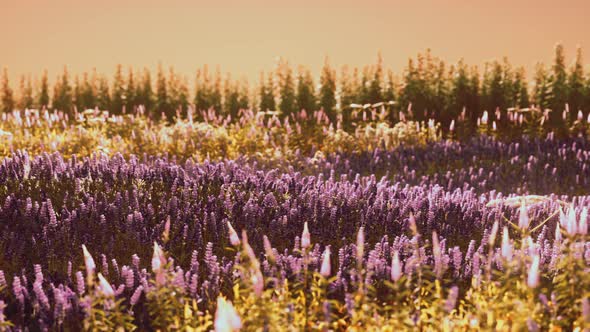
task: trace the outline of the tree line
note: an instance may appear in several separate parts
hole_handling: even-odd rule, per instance
[[[410,59],[401,74],[385,68],[379,54],[376,63],[362,67],[342,66],[338,72],[326,58],[318,80],[304,65],[295,69],[284,59],[280,60],[275,70],[261,74],[256,86],[250,86],[246,79],[235,79],[228,73],[223,75],[218,67],[213,69],[206,65],[198,69],[191,86],[188,78],[172,69],[159,65],[154,80],[149,69],[138,70],[118,65],[111,80],[94,70],[73,76],[65,68],[50,85],[46,70],[34,83],[31,76],[21,76],[17,89],[12,87],[5,67],[0,84],[1,111],[9,112],[15,109],[38,108],[56,109],[69,113],[90,108],[98,108],[116,114],[128,113],[140,104],[156,119],[164,118],[170,120],[186,111],[190,105],[199,110],[214,109],[222,114],[237,118],[241,109],[251,108],[263,111],[277,111],[284,117],[304,109],[308,111],[322,109],[332,121],[342,114],[345,121],[352,105],[389,102],[389,121],[399,121],[399,111],[408,112],[417,122],[432,118],[445,126],[460,116],[473,125],[486,109],[500,119],[511,108],[527,108],[533,106],[541,110],[550,109],[549,120],[551,125],[559,128],[578,115],[577,110],[590,112],[590,76],[584,70],[582,49],[578,48],[572,65],[567,65],[563,46],[557,43],[552,65],[539,63],[529,79],[523,67],[513,66],[507,58],[487,62],[482,66],[468,65],[462,60],[450,65],[427,50]],[[562,112],[567,104],[570,111],[566,116]]]

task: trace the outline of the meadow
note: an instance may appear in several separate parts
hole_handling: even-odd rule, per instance
[[[282,59],[274,72],[263,74],[254,90],[245,82],[203,67],[197,71],[192,94],[185,76],[160,66],[154,85],[149,71],[124,70],[118,65],[112,84],[96,71],[72,78],[66,69],[54,82],[52,98],[46,72],[34,87],[30,77],[21,79],[18,94],[13,92],[5,69],[0,88],[0,331],[564,331],[590,331],[590,237],[587,230],[590,199],[590,79],[584,72],[581,48],[572,66],[566,67],[562,45],[556,46],[553,66],[538,65],[530,88],[523,68],[512,66],[507,59],[487,63],[482,71],[461,61],[450,66],[427,51],[410,60],[402,76],[384,68],[380,55],[376,64],[360,68],[343,67],[338,76],[327,60],[316,87],[310,71],[301,66],[297,74]]]
[[[270,112],[241,111],[238,119],[229,124],[224,117],[210,110],[203,121],[195,121],[192,115],[169,122],[155,121],[140,108],[134,113],[118,115],[90,109],[68,118],[62,111],[30,110],[5,113],[0,124],[3,161],[0,166],[0,330],[82,330],[291,331],[500,330],[584,330],[590,328],[590,241],[588,234],[590,143],[586,138],[586,119],[578,117],[567,138],[556,138],[516,116],[508,125],[523,133],[539,132],[506,139],[484,118],[478,120],[477,134],[458,140],[459,121],[443,135],[440,124],[408,120],[392,124],[379,115],[383,110],[378,105],[354,116],[354,129],[345,131],[341,122],[332,122],[324,112],[300,112],[286,119]]]

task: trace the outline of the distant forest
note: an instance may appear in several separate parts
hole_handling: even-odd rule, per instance
[[[254,86],[244,79],[233,79],[230,73],[223,74],[219,68],[212,69],[206,65],[197,70],[191,85],[187,76],[160,65],[154,76],[148,69],[125,68],[119,64],[111,80],[95,70],[73,75],[66,69],[51,82],[46,71],[40,77],[22,76],[16,85],[9,81],[8,70],[4,68],[0,87],[1,111],[8,112],[30,108],[59,110],[69,114],[91,108],[108,110],[113,114],[128,113],[141,104],[154,119],[172,120],[177,116],[184,116],[189,107],[198,110],[215,109],[218,113],[236,120],[240,109],[253,109],[261,111],[276,111],[284,118],[303,109],[310,111],[322,109],[332,121],[336,121],[341,113],[346,118],[346,113],[352,108],[383,102],[387,107],[390,121],[397,122],[395,110],[408,112],[416,122],[432,119],[446,126],[459,116],[474,125],[486,110],[499,119],[510,109],[534,108],[542,111],[549,110],[547,118],[551,126],[562,127],[581,115],[586,116],[590,111],[590,75],[585,73],[581,48],[578,48],[571,65],[567,65],[563,46],[559,43],[554,50],[553,64],[538,63],[533,74],[528,76],[523,67],[513,66],[507,58],[486,63],[482,67],[467,64],[462,60],[452,65],[426,51],[409,60],[401,74],[385,68],[379,54],[376,63],[359,68],[345,65],[338,70],[326,59],[319,77],[314,77],[307,67],[299,66],[295,69],[285,60],[281,60],[273,72],[261,72],[259,79]]]

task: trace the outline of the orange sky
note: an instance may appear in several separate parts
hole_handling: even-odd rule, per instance
[[[408,58],[430,46],[434,54],[452,62],[464,57],[468,63],[480,64],[487,60],[507,55],[513,63],[525,65],[529,70],[536,61],[551,60],[553,45],[560,40],[565,45],[569,63],[577,44],[585,46],[590,55],[590,1],[586,0],[490,0],[486,1],[466,0],[368,0],[364,1],[334,0],[315,1],[309,0],[288,1],[272,0],[171,0],[165,1],[141,0],[0,0],[0,66],[8,67],[12,76],[23,73],[39,74],[46,67],[52,79],[65,64],[73,72],[81,72],[95,67],[101,72],[112,73],[116,64],[155,67],[159,61],[192,77],[197,67],[204,63],[221,65],[222,70],[256,79],[258,71],[272,69],[276,56],[283,55],[293,64],[307,64],[315,71],[320,68],[325,55],[329,55],[333,63],[359,65],[374,62],[378,48],[382,51],[385,63],[399,72],[406,63]]]

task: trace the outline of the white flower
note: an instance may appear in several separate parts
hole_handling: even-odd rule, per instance
[[[240,318],[237,312],[230,301],[226,301],[224,297],[218,297],[217,302],[217,310],[215,315],[214,328],[216,332],[230,332],[238,330],[242,328],[242,323]]]
[[[364,230],[364,226],[361,226],[357,234],[356,249],[357,261],[360,265],[362,262],[362,260],[364,256],[364,245],[365,239]]]
[[[110,284],[104,277],[101,273],[98,273],[99,284],[98,288],[100,292],[104,295],[108,297],[114,296],[115,294],[114,290]]]
[[[577,223],[576,219],[575,210],[573,206],[572,205],[568,211],[566,222],[566,231],[571,235],[575,235],[577,232]]]
[[[308,228],[308,224],[309,223],[305,222],[301,240],[301,247],[304,248],[304,249],[309,247],[311,243],[310,237],[310,233]]]
[[[82,245],[83,252],[85,265],[86,267],[87,273],[89,276],[94,274],[95,268],[96,270],[96,265],[93,258],[87,249],[85,245]]]
[[[580,218],[578,228],[578,233],[583,234],[581,235],[586,235],[588,230],[587,218],[588,216],[588,211],[587,207],[584,207],[580,215]]]
[[[402,274],[402,263],[400,262],[399,255],[398,251],[395,251],[393,255],[392,261],[391,274],[391,278],[393,281],[397,281],[401,278]]]
[[[162,267],[163,264],[165,264],[166,260],[163,252],[157,242],[154,242],[154,250],[152,260],[152,271],[159,271]]]
[[[328,278],[331,274],[331,266],[330,259],[331,251],[330,253],[330,248],[328,245],[325,250],[323,254],[323,258],[320,273],[322,276]]]
[[[519,219],[518,226],[523,230],[524,230],[528,229],[529,225],[529,219],[526,206],[526,204],[523,200],[523,202],[519,209]]]
[[[230,242],[233,246],[237,246],[240,244],[240,240],[238,235],[237,233],[229,221],[228,219],[227,224],[229,231],[229,236]]]
[[[538,286],[539,280],[539,269],[540,259],[539,255],[534,255],[533,257],[533,261],[531,265],[529,270],[527,282],[528,286],[532,288],[536,288]]]

